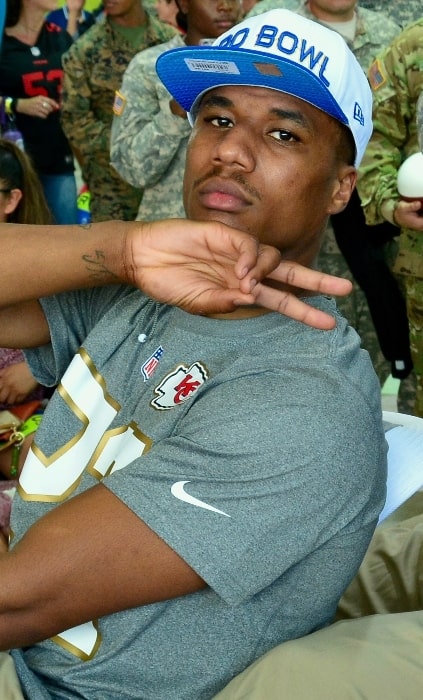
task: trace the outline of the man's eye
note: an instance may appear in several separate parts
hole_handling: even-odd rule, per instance
[[[208,121],[215,126],[223,128],[231,127],[233,125],[231,120],[229,118],[223,117],[211,117],[206,121]]]
[[[287,142],[292,141],[296,141],[297,139],[292,132],[285,130],[281,129],[277,129],[270,132],[270,135],[275,139],[281,141]]]

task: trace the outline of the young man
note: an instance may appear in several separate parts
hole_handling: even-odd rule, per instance
[[[32,369],[43,383],[59,383],[23,469],[12,517],[13,548],[0,559],[0,645],[12,651],[23,690],[33,700],[49,697],[192,699],[209,699],[237,673],[276,644],[322,627],[332,619],[338,601],[364,555],[384,501],[386,457],[378,382],[357,337],[325,296],[309,297],[308,322],[330,328],[321,312],[336,315],[336,327],[326,333],[270,311],[285,310],[307,320],[304,303],[284,297],[283,282],[316,288],[316,273],[278,265],[279,255],[312,266],[328,216],[344,207],[354,186],[358,164],[371,132],[371,93],[361,68],[338,34],[287,11],[276,11],[234,27],[213,47],[182,47],[159,57],[158,74],[194,124],[183,186],[188,219],[144,224],[119,224],[96,227],[80,236],[26,236],[18,282],[1,261],[3,286],[0,342],[26,346]],[[28,261],[37,265],[37,278],[25,272]],[[141,288],[116,285],[119,280]]]
[[[142,197],[142,190],[131,186],[121,179],[110,163],[110,135],[113,116],[113,100],[115,91],[119,88],[124,72],[130,61],[138,52],[167,40],[175,34],[175,30],[144,10],[141,0],[104,0],[105,17],[86,32],[76,41],[63,58],[64,81],[63,86],[62,125],[81,167],[82,177],[91,194],[91,212],[93,221],[106,221],[112,219],[134,220]]]

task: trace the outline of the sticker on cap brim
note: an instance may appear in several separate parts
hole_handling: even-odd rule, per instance
[[[235,62],[231,61],[196,59],[185,59],[185,62],[189,70],[193,72],[213,73],[234,74],[241,74]]]
[[[387,78],[385,73],[379,60],[377,58],[371,66],[368,74],[369,82],[373,90],[375,91],[383,86],[387,82]]]
[[[121,116],[124,110],[126,103],[126,98],[118,91],[116,91],[113,106],[113,113],[117,116]]]

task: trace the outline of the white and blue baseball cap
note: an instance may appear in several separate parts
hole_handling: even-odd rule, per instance
[[[364,71],[340,34],[316,22],[285,9],[276,9],[244,20],[219,37],[212,45],[180,47],[161,54],[157,60],[156,69],[161,80],[178,103],[187,111],[189,120],[193,123],[198,103],[204,94],[215,87],[233,85],[244,85],[269,88],[292,95],[309,103],[328,114],[348,127],[352,133],[356,147],[355,166],[359,165],[372,131],[372,94]]]

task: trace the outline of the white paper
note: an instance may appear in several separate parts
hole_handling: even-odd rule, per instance
[[[383,411],[383,417],[387,424],[385,435],[389,446],[388,455],[387,495],[385,505],[379,518],[379,523],[383,520],[415,493],[423,487],[423,419],[405,414]]]

